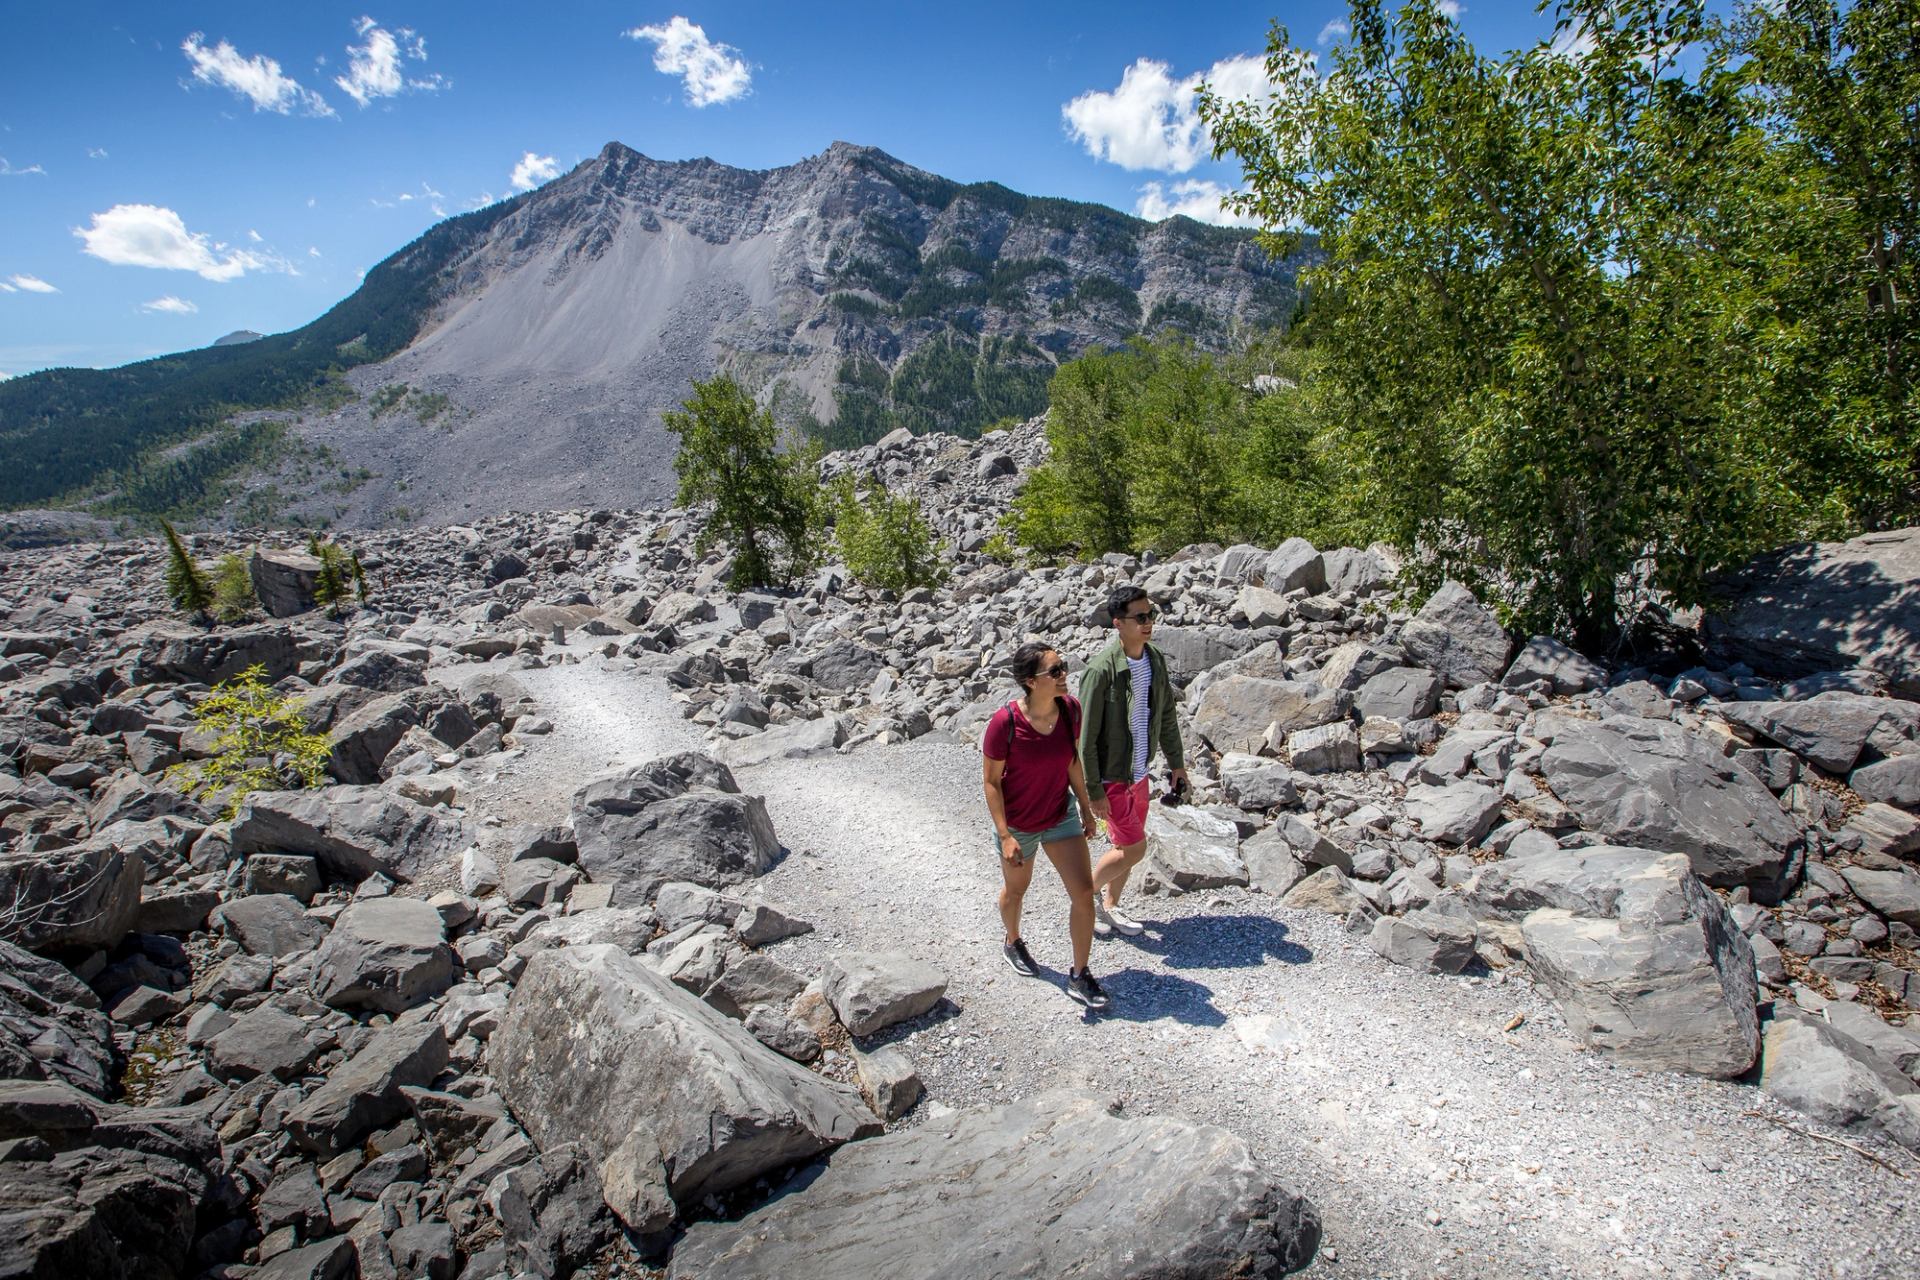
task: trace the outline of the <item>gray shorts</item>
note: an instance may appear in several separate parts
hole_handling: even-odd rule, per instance
[[[1066,816],[1058,823],[1045,831],[1030,833],[1009,828],[1020,849],[1022,862],[1033,860],[1041,844],[1073,838],[1084,834],[1077,804],[1070,800],[1067,806]],[[998,840],[995,839],[995,847],[998,854]]]

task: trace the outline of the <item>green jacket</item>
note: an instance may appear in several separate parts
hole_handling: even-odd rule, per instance
[[[1131,672],[1121,641],[1116,637],[1091,661],[1081,677],[1079,692],[1083,714],[1078,750],[1088,784],[1099,782],[1130,782],[1133,751],[1130,712],[1132,704]],[[1157,746],[1172,768],[1184,768],[1184,753],[1175,711],[1175,698],[1164,655],[1150,642],[1145,649],[1152,673],[1149,692],[1149,763]]]

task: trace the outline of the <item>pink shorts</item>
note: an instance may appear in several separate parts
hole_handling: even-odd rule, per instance
[[[1109,836],[1115,847],[1122,847],[1139,843],[1145,839],[1145,825],[1149,810],[1148,779],[1143,778],[1131,784],[1110,782],[1102,783],[1110,810],[1107,826]]]

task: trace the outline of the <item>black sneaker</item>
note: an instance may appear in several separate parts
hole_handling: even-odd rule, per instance
[[[1038,970],[1022,939],[1017,939],[1012,942],[1003,944],[1003,955],[1014,972],[1023,977],[1034,977],[1038,975]]]
[[[1070,997],[1091,1009],[1099,1009],[1107,1007],[1109,999],[1089,970],[1082,970],[1076,974],[1070,974],[1067,990]]]

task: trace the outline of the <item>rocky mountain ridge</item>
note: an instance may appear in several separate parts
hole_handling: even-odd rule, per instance
[[[355,526],[443,522],[506,510],[663,503],[671,492],[671,442],[659,417],[687,396],[692,380],[729,370],[778,403],[782,417],[845,443],[868,442],[895,426],[967,433],[1044,408],[1046,380],[1060,359],[1171,327],[1213,350],[1286,322],[1296,301],[1295,275],[1306,256],[1274,262],[1248,233],[1177,218],[1154,224],[1100,206],[1022,195],[991,183],[962,185],[848,142],[784,167],[752,172],[705,160],[658,162],[613,142],[598,155],[538,190],[437,226],[372,271],[360,290],[305,330],[111,371],[67,371],[15,380],[0,392],[0,430],[18,433],[33,454],[16,480],[22,505],[102,479],[98,469],[155,460],[134,450],[183,433],[214,449],[209,417],[237,405],[273,411],[243,415],[230,430],[256,432],[282,420],[305,446],[272,475],[283,520]],[[323,379],[337,363],[358,399],[341,405],[337,386],[304,412],[278,412],[293,387]],[[71,439],[75,422],[113,439]],[[231,465],[209,452],[206,470]],[[243,522],[235,501],[224,523]]]
[[[864,590],[832,566],[791,594],[726,591],[724,555],[696,556],[697,512],[565,511],[355,539],[373,574],[371,604],[336,622],[301,609],[313,566],[271,547],[255,561],[263,599],[287,617],[208,631],[166,618],[155,541],[19,552],[0,559],[0,724],[13,747],[0,773],[0,890],[17,905],[1,955],[0,1109],[13,1124],[0,1187],[133,1185],[167,1211],[163,1230],[139,1232],[118,1200],[40,1194],[19,1256],[45,1260],[75,1236],[142,1255],[142,1273],[504,1275],[663,1254],[669,1274],[896,1275],[978,1233],[978,1163],[1043,1199],[1074,1169],[1071,1197],[995,1221],[996,1238],[1064,1274],[1093,1267],[1107,1245],[1153,1260],[1179,1241],[1194,1274],[1278,1275],[1312,1260],[1324,1221],[1345,1234],[1315,1265],[1355,1276],[1419,1264],[1358,1239],[1340,1192],[1259,1155],[1248,1133],[1183,1118],[1195,1086],[1144,1113],[1053,1095],[960,1046],[978,1036],[1000,1054],[1053,1028],[990,1026],[945,943],[908,955],[812,930],[817,904],[763,893],[808,857],[854,856],[870,887],[936,874],[877,849],[788,851],[754,780],[793,760],[849,769],[897,744],[972,736],[1011,692],[1004,669],[1018,642],[1041,635],[1078,667],[1110,636],[1099,603],[1114,582],[1140,581],[1161,604],[1197,803],[1154,810],[1137,909],[1215,926],[1195,963],[1215,966],[1260,919],[1320,940],[1312,964],[1539,988],[1540,1062],[1583,1049],[1585,1089],[1605,1089],[1612,1068],[1731,1081],[1732,1104],[1900,1168],[1920,1146],[1920,870],[1920,704],[1891,695],[1907,613],[1868,633],[1840,619],[1792,655],[1758,603],[1771,594],[1803,615],[1825,574],[1853,599],[1873,574],[1895,599],[1919,534],[1802,551],[1727,613],[1782,669],[1715,660],[1682,671],[1614,670],[1541,637],[1513,637],[1462,587],[1399,602],[1391,548],[1193,547],[1166,559],[1020,569],[985,558],[985,535],[1045,446],[1037,421],[978,441],[902,434],[826,460],[920,495],[949,545],[950,580],[896,599]],[[255,662],[328,738],[330,786],[253,795],[230,822],[183,794],[168,769],[211,750],[187,712],[207,685]],[[514,809],[489,779],[539,755],[588,706],[534,695],[587,670],[643,696],[698,746],[569,781],[561,805]],[[1898,1274],[1913,1262],[1910,1231],[1841,1242],[1830,1228],[1780,1246],[1765,1265],[1836,1267],[1843,1244],[1863,1274]],[[1537,1274],[1539,1258],[1462,1210],[1459,1227],[1430,1209],[1419,1230],[1488,1252],[1478,1274]],[[1840,1196],[1911,1224],[1914,1202],[1857,1153],[1817,1181],[1869,1178]],[[1706,1271],[1762,1259],[1706,1230],[1665,1261]],[[1286,1036],[1256,982],[1235,1033],[1257,1053]],[[1598,1187],[1628,1235],[1652,1230],[1624,1169]],[[1075,1207],[1137,1231],[1039,1230]],[[1696,1116],[1716,1160],[1743,1142],[1736,1125]],[[1526,1155],[1544,1161],[1574,1121],[1547,1114]],[[1640,1259],[1582,1254],[1596,1272],[1644,1275]],[[789,1169],[819,1159],[804,1181],[768,1203]],[[1116,976],[1115,1045],[1134,988]],[[218,533],[196,539],[200,554],[248,547]],[[1799,1206],[1807,1174],[1775,1155]],[[891,1222],[866,1255],[843,1245]],[[895,822],[898,844],[937,837]]]

